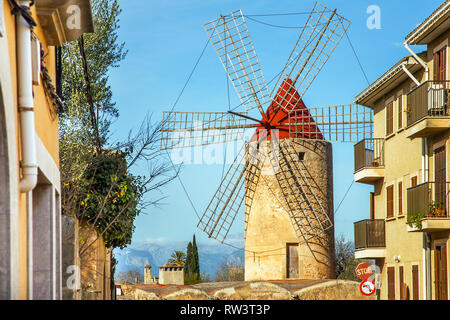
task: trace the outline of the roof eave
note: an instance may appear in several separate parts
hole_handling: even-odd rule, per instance
[[[450,1],[448,0],[444,3],[437,9],[423,22],[409,34],[405,38],[405,42],[412,45],[421,45],[428,44],[443,32],[449,28],[450,24],[449,18],[450,16]]]
[[[377,100],[392,89],[394,87],[398,85],[402,82],[409,78],[407,74],[403,70],[403,64],[412,74],[420,70],[420,66],[414,59],[410,57],[406,57],[389,70],[370,86],[362,92],[357,96],[355,98],[354,103],[373,109]]]

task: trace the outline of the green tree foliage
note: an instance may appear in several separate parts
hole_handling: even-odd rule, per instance
[[[199,279],[200,275],[200,271],[199,260],[198,250],[196,242],[195,234],[193,235],[192,250],[192,257],[193,255],[192,262],[192,273],[198,277]]]
[[[191,263],[192,257],[192,244],[190,241],[187,246],[186,253],[185,265],[184,270],[185,276],[185,280],[190,278],[192,274],[191,268],[192,262]]]
[[[65,102],[65,110],[60,116],[60,137],[69,142],[77,142],[82,141],[86,144],[95,145],[95,132],[93,124],[98,122],[99,137],[103,145],[106,141],[111,122],[120,115],[112,98],[112,90],[108,83],[108,72],[113,68],[117,68],[119,64],[126,56],[127,52],[124,48],[125,44],[118,41],[119,18],[121,11],[118,0],[91,0],[92,4],[95,32],[90,34],[85,34],[79,41],[69,42],[62,47],[62,97]],[[82,50],[85,57],[87,68],[84,68]],[[94,110],[91,110],[89,100],[92,100]],[[85,75],[86,71],[90,82],[87,83]],[[89,85],[90,91],[86,91]]]
[[[358,260],[354,258],[354,246],[351,241],[347,241],[342,234],[336,238],[335,245],[335,275],[337,279],[360,281],[356,275],[355,269],[359,262]]]
[[[152,191],[157,191],[177,175],[171,173],[173,169],[159,149],[160,133],[161,124],[153,125],[150,115],[146,117],[137,131],[129,134],[125,141],[113,143],[108,135],[110,124],[120,115],[112,98],[112,90],[108,83],[108,74],[112,68],[117,68],[126,55],[125,44],[118,41],[119,17],[121,11],[118,0],[91,0],[94,21],[95,33],[86,34],[77,41],[67,43],[61,48],[62,60],[61,88],[65,106],[59,120],[61,179],[63,184],[62,197],[62,213],[76,216],[94,228],[87,228],[88,234],[81,238],[80,256],[94,243],[88,240],[91,232],[96,231],[99,237],[103,237],[107,246],[122,248],[131,242],[135,218],[146,207],[158,204],[161,198],[153,199],[143,197]],[[144,162],[148,172],[144,176],[131,174],[133,166],[138,166],[139,162]]]
[[[168,261],[170,263],[185,264],[186,254],[182,251],[174,251]]]
[[[202,282],[202,276],[206,279],[206,275],[202,275],[200,273],[199,260],[198,251],[196,243],[195,234],[193,237],[193,241],[188,243],[187,248],[186,260],[184,272],[185,272],[185,284],[192,284]]]

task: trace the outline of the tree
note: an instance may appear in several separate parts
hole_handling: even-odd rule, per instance
[[[233,257],[235,258],[226,259],[220,264],[216,272],[215,278],[214,280],[219,282],[226,281],[244,281],[244,265],[242,261],[239,257]]]
[[[58,86],[64,102],[64,106],[59,115],[60,165],[62,188],[61,201],[63,214],[75,216],[80,223],[80,238],[79,253],[82,271],[84,265],[90,265],[89,258],[95,263],[95,248],[101,238],[107,248],[123,248],[130,243],[134,229],[134,220],[147,207],[160,205],[162,198],[160,194],[161,189],[176,177],[178,170],[173,167],[159,148],[161,123],[152,121],[151,115],[146,116],[137,130],[130,130],[128,136],[122,141],[113,141],[109,135],[110,125],[120,115],[112,96],[112,90],[108,83],[108,73],[113,68],[117,68],[126,55],[125,44],[118,41],[119,18],[121,11],[118,0],[91,0],[95,32],[83,36],[77,41],[67,43],[58,50],[61,54],[61,82]],[[139,169],[143,174],[135,173]]]
[[[170,263],[185,264],[186,255],[185,254],[183,251],[174,251],[171,256],[171,258],[167,261]]]
[[[185,266],[184,270],[185,274],[185,282],[188,282],[190,278],[192,275],[191,264],[192,266],[192,244],[190,241],[187,246],[186,253]]]
[[[354,258],[354,246],[351,241],[347,241],[342,234],[336,238],[335,245],[335,275],[337,279],[341,279],[359,281],[356,275],[355,269],[359,262],[358,260]]]
[[[115,278],[118,283],[123,283],[121,284],[128,283],[136,283],[136,279],[138,284],[144,282],[144,277],[140,270],[134,269],[132,269],[125,272],[121,272],[117,274]]]
[[[192,274],[196,276],[199,280],[200,276],[200,272],[199,259],[198,250],[196,242],[195,234],[193,235],[192,250]]]
[[[195,234],[193,236],[193,241],[188,243],[187,247],[187,251],[185,267],[185,284],[192,284],[202,282],[202,276],[200,273],[199,261],[198,250],[197,248]],[[203,279],[204,277],[206,280],[206,275],[203,275]]]

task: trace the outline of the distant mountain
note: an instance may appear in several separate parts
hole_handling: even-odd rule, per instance
[[[152,266],[152,276],[158,276],[159,267],[167,262],[173,252],[177,250],[186,252],[186,248],[189,241],[179,242],[162,239],[148,240],[134,242],[126,248],[122,250],[118,249],[114,251],[118,264],[116,268],[116,274],[130,270],[138,270],[143,274],[144,265],[148,263]],[[226,260],[238,258],[244,260],[244,251],[240,249],[244,247],[244,236],[240,234],[236,235],[231,235],[226,238],[229,245],[225,245],[218,242],[205,243],[197,242],[199,257],[200,269],[201,273],[205,272],[213,278],[219,265]]]

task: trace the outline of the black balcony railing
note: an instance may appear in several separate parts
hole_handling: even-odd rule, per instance
[[[378,247],[382,248],[385,247],[385,220],[381,219],[367,219],[369,220],[364,220],[354,223],[354,233],[355,249],[373,248]]]
[[[426,81],[411,91],[407,95],[407,125],[409,126],[426,117],[443,117],[448,116],[448,98],[450,90],[450,81]]]
[[[410,217],[417,214],[421,214],[427,218],[449,217],[449,203],[448,198],[450,189],[449,188],[450,182],[426,182],[407,189],[407,216]]]
[[[364,168],[369,168],[384,167],[384,138],[373,138],[371,139],[365,139],[361,141],[354,145],[354,150],[355,172],[356,172]]]

